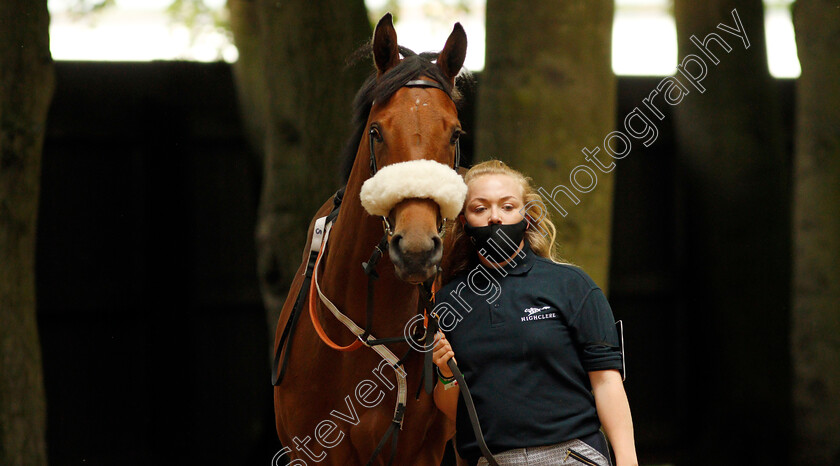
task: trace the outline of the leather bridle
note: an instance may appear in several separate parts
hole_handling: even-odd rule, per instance
[[[372,127],[369,131],[370,167],[370,176],[373,177],[378,171],[375,153],[375,137],[376,130]],[[439,82],[420,79],[409,81],[402,86],[405,87],[418,87],[422,88],[427,87],[436,88],[450,95]],[[455,156],[453,164],[453,169],[457,171],[460,164],[460,138],[455,143]]]
[[[368,132],[369,144],[369,155],[370,175],[371,179],[378,172],[378,166],[375,151],[376,128],[370,128]],[[435,81],[416,79],[405,83],[402,87],[436,88],[449,95],[446,89],[439,83]],[[452,168],[457,172],[460,162],[461,153],[460,148],[460,137],[455,142],[455,154]],[[386,237],[390,238],[393,234],[390,221],[386,216],[382,216],[383,227],[385,232]],[[439,218],[438,230],[438,234],[442,234],[445,226],[445,219]]]

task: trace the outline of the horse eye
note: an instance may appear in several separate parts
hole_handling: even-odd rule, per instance
[[[460,129],[456,129],[452,134],[450,141],[450,144],[455,144],[464,132]]]
[[[369,131],[369,134],[372,139],[379,143],[381,143],[383,140],[378,128],[374,126],[372,126]]]

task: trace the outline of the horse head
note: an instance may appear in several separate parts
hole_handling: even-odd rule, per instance
[[[411,283],[419,283],[436,275],[442,254],[441,232],[445,218],[453,219],[460,213],[467,187],[457,173],[459,150],[458,139],[462,133],[455,103],[455,78],[463,64],[466,52],[466,35],[460,24],[456,24],[440,53],[434,59],[434,65],[410,67],[402,63],[411,60],[432,64],[426,53],[419,56],[399,46],[390,14],[386,14],[379,22],[375,30],[372,46],[377,72],[373,86],[380,89],[379,96],[371,102],[366,134],[360,142],[359,153],[369,147],[371,176],[362,187],[360,199],[368,213],[382,217],[389,239],[389,254],[398,278]]]

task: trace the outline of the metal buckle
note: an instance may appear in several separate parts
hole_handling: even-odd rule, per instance
[[[382,216],[383,226],[385,232],[388,236],[389,237],[393,236],[393,232],[387,218],[388,217]]]
[[[373,248],[378,251],[379,251],[380,258],[382,256],[384,256],[385,252],[380,248],[378,244]]]

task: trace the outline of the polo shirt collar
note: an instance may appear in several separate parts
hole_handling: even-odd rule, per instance
[[[525,258],[521,258],[518,254],[514,256],[513,261],[502,268],[506,273],[508,275],[522,275],[528,272],[534,264],[536,255],[531,248],[527,239],[524,239],[524,245],[521,252],[525,253]]]

